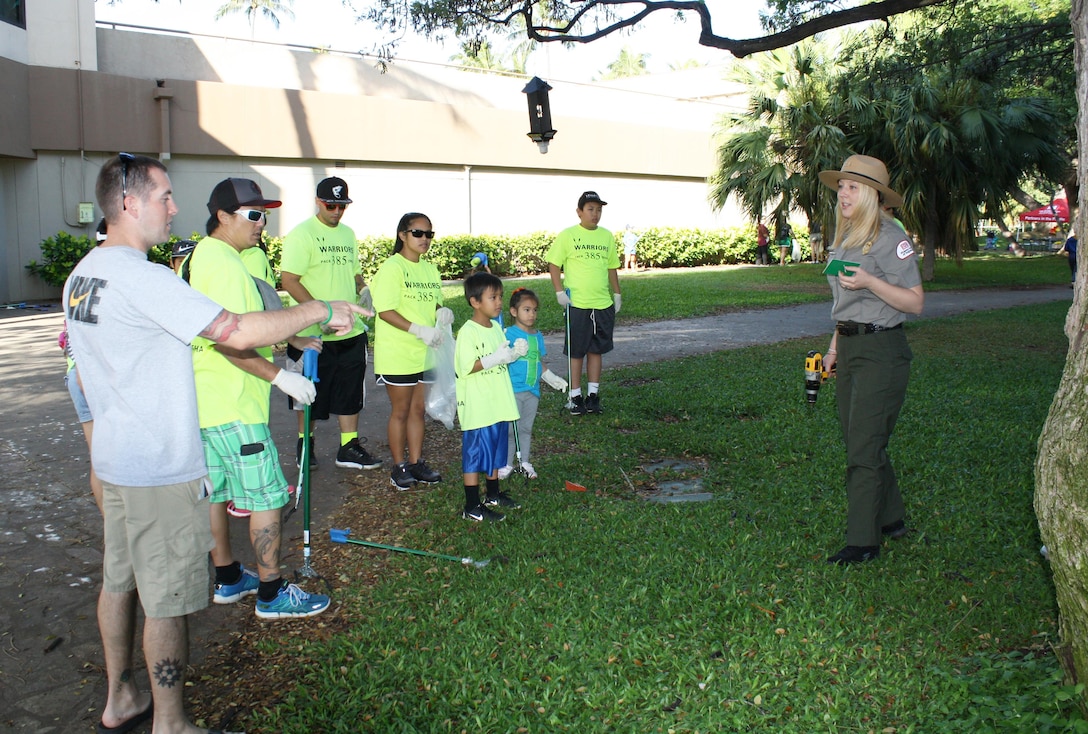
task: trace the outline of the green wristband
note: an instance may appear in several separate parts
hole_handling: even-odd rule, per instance
[[[328,316],[320,325],[324,326],[332,320],[333,316],[333,309],[330,303],[326,301],[322,301],[328,310]]]

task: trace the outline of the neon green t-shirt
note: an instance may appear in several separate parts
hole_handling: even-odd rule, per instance
[[[241,258],[248,271],[255,277],[263,280],[271,286],[275,286],[275,277],[266,254],[260,247],[251,247],[244,250],[240,253]]]
[[[357,295],[355,276],[362,273],[357,244],[353,230],[342,224],[334,228],[325,225],[315,215],[293,229],[284,239],[279,270],[300,276],[300,282],[314,298],[329,301],[333,300],[356,301]],[[327,341],[336,341],[356,336],[364,331],[363,323],[357,318],[354,326],[349,333],[342,335],[331,334],[322,336],[319,326],[312,326],[300,332],[300,336],[320,336]],[[289,305],[297,305],[292,298]]]
[[[393,309],[410,322],[430,326],[435,326],[437,308],[443,304],[440,273],[433,264],[424,260],[414,263],[397,253],[383,262],[370,284],[372,300],[376,314]],[[394,327],[376,315],[375,320],[374,373],[378,374],[397,375],[410,375],[429,368],[428,359],[429,351],[424,343],[408,332]]]
[[[493,320],[487,328],[469,319],[457,333],[455,353],[456,389],[458,416],[461,429],[465,431],[486,427],[501,422],[518,420],[519,414],[507,365],[498,365],[489,369],[470,373],[477,360],[492,353],[507,341],[502,330]]]
[[[192,342],[193,362],[200,427],[209,428],[235,422],[247,424],[268,424],[271,383],[240,370],[214,349],[211,341],[197,336]],[[191,286],[231,312],[244,313],[263,310],[263,303],[253,279],[236,250],[225,242],[209,236],[202,239],[190,257],[189,269]],[[264,346],[256,351],[271,362],[272,348]]]
[[[561,268],[564,273],[564,284],[570,291],[572,305],[584,309],[604,309],[614,304],[607,271],[619,268],[619,256],[615,238],[609,230],[600,227],[589,231],[578,224],[560,232],[545,255],[546,261]]]

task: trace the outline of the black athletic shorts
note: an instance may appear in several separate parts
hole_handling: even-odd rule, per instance
[[[569,310],[570,330],[570,343],[564,347],[564,353],[575,359],[583,359],[587,353],[605,354],[613,350],[613,334],[615,318],[615,309],[613,305],[605,309],[582,309],[571,306]]]
[[[331,414],[348,416],[358,414],[363,406],[364,384],[367,361],[368,338],[366,332],[348,339],[323,342],[322,350],[318,355],[316,398],[311,407],[311,419],[316,420],[327,420]],[[292,360],[300,361],[303,353],[288,344],[287,357]]]

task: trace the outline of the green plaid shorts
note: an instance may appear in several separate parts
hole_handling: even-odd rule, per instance
[[[253,511],[277,510],[288,503],[287,481],[280,467],[278,454],[267,425],[250,425],[237,422],[200,430],[212,490],[211,503],[233,502],[237,508]]]

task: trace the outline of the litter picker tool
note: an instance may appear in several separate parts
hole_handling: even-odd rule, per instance
[[[476,560],[470,557],[460,557],[432,552],[401,547],[349,538],[350,529],[330,529],[330,538],[332,542],[347,544],[352,544],[396,552],[457,562],[467,566],[472,566],[476,568],[482,568],[491,563],[490,559]]]
[[[573,406],[573,401],[570,397],[570,389],[573,385],[572,373],[571,346],[570,305],[564,306],[565,314],[565,341],[567,360],[567,383],[568,387],[566,409],[568,410]],[[570,294],[570,289],[566,287],[565,292],[569,302]]]
[[[515,475],[519,478],[512,484],[516,484],[518,490],[526,488],[528,485],[529,476],[528,471],[524,468],[519,434],[517,420],[509,422],[513,436],[515,451],[512,471],[506,481],[514,480]]]
[[[311,502],[310,457],[312,449],[311,418],[311,405],[304,405],[304,425],[302,451],[300,453],[300,481],[296,491],[296,509],[300,497],[304,492],[303,509],[303,566],[295,572],[298,577],[320,578],[320,576],[310,563],[311,553],[310,541],[311,525]],[[315,383],[319,381],[317,374],[318,353],[310,348],[303,351],[303,375]]]

